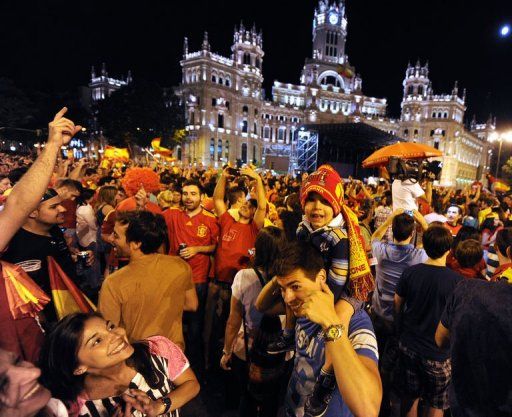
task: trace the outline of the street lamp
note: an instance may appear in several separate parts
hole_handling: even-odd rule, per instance
[[[498,141],[499,143],[499,147],[498,156],[495,174],[495,177],[498,178],[499,171],[500,167],[501,152],[502,148],[502,144],[504,141],[510,143],[512,142],[512,131],[508,131],[510,132],[500,133],[496,132],[492,133],[489,137],[489,141],[494,142]]]

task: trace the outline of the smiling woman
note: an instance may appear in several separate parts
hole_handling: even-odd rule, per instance
[[[130,344],[125,331],[98,315],[77,313],[65,317],[48,336],[41,354],[42,381],[55,397],[65,401],[68,406],[79,409],[80,417],[91,416],[105,417],[124,412],[138,416],[177,416],[176,410],[198,394],[199,386],[186,358],[180,349],[166,338],[159,336],[150,337],[146,340]]]

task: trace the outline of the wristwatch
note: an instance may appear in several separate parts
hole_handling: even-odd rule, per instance
[[[160,398],[160,401],[165,405],[165,409],[164,410],[160,415],[162,415],[167,414],[170,410],[172,404],[172,400],[167,396],[164,396]]]
[[[330,326],[323,331],[323,336],[325,340],[325,341],[330,342],[334,341],[338,339],[343,335],[345,331],[345,327],[341,324],[335,324]]]

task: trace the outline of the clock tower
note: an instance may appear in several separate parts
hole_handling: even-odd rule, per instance
[[[344,64],[346,59],[345,54],[345,47],[347,32],[347,21],[345,13],[345,4],[344,0],[331,3],[331,0],[320,0],[318,7],[314,12],[313,29],[313,57],[320,61],[338,64]]]

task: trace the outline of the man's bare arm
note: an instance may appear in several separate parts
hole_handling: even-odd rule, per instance
[[[12,237],[22,225],[30,213],[36,208],[49,184],[55,165],[57,157],[62,145],[67,144],[76,133],[81,130],[81,126],[75,126],[72,121],[63,117],[67,110],[66,106],[56,114],[53,121],[49,123],[49,134],[47,143],[44,149],[31,167],[27,172],[20,180],[13,189],[6,202],[4,209],[0,214],[0,251],[3,251],[8,244]]]

